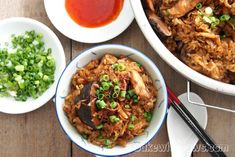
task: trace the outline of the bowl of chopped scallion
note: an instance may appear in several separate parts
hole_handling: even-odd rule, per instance
[[[62,45],[56,35],[45,25],[35,20],[27,18],[15,17],[16,18],[11,18],[0,21],[0,112],[15,114],[30,112],[42,106],[54,96],[57,82],[66,64],[64,52]]]

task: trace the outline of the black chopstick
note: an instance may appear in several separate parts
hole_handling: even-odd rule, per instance
[[[197,136],[206,147],[206,148],[210,154],[214,157],[226,157],[226,156],[222,150],[218,147],[208,135],[191,113],[190,113],[180,100],[174,95],[172,91],[168,88],[168,96],[169,106],[170,104],[173,108],[180,116],[191,129]]]

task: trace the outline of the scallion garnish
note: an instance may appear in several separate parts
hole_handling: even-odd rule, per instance
[[[126,94],[126,91],[121,91],[120,94],[121,97],[125,98]]]
[[[96,129],[100,130],[101,129],[102,129],[104,125],[103,124],[99,124],[101,125],[96,126]]]
[[[201,9],[202,7],[202,3],[197,3],[196,8],[197,9]]]
[[[213,11],[211,7],[206,7],[205,10],[205,14],[208,15],[212,15],[213,13]]]
[[[108,117],[110,118],[108,119],[113,123],[121,121],[120,120],[117,116],[113,115]]]
[[[133,130],[135,126],[133,124],[129,124],[128,126],[128,130]]]
[[[112,67],[114,70],[120,71],[124,71],[125,69],[125,65],[121,64],[122,63],[119,64],[115,63],[117,64],[113,64]]]
[[[109,81],[109,76],[107,75],[103,75],[100,77],[100,81],[103,82],[104,81],[105,82]]]
[[[101,82],[101,85],[104,90],[108,90],[112,84],[110,83],[112,82]]]
[[[34,31],[27,31],[21,35],[12,35],[11,39],[11,43],[7,43],[11,47],[10,49],[6,48],[0,49],[0,92],[0,96],[10,96],[8,95],[14,96],[16,100],[21,101],[26,101],[29,96],[35,99],[44,93],[54,81],[55,64],[55,60],[51,55],[52,49],[45,49],[43,39],[43,35]]]
[[[130,118],[131,121],[133,122],[136,118],[136,116],[135,115],[131,115]]]
[[[135,93],[133,89],[132,90],[128,90],[128,93],[131,97],[135,95]]]
[[[145,117],[147,121],[150,122],[152,118],[152,113],[150,112],[145,112],[144,115],[144,119]]]
[[[104,109],[106,107],[106,103],[102,100],[97,100],[96,103],[97,108],[100,109]]]
[[[113,109],[117,107],[117,103],[113,101],[113,102],[110,103],[110,107]]]
[[[105,139],[104,141],[104,145],[108,147],[111,145],[111,141],[109,139]]]
[[[97,95],[97,96],[99,100],[102,100],[104,98],[104,94],[100,93]]]
[[[133,96],[133,101],[134,103],[138,103],[138,96],[136,95]]]
[[[230,19],[230,15],[226,14],[222,14],[224,15],[221,15],[219,19],[222,21],[229,21]]]
[[[118,92],[114,92],[112,95],[112,98],[117,98],[119,94]]]
[[[120,88],[117,84],[115,87],[114,85],[114,92],[117,92],[117,94],[120,90]]]

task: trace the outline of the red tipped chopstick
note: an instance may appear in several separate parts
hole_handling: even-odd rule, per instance
[[[206,147],[208,151],[209,152],[210,152],[213,157],[226,157],[226,156],[222,150],[218,147],[208,135],[198,122],[194,117],[187,109],[183,104],[175,95],[169,87],[167,87],[168,95],[168,102],[169,106],[172,106],[173,108],[180,116],[191,129],[201,141]]]

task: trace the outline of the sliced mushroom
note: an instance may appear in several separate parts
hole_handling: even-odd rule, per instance
[[[90,92],[92,84],[92,82],[88,82],[90,83],[85,84],[80,93],[82,93],[78,96],[76,96],[74,101],[76,105],[80,100],[88,99],[86,100],[88,100],[90,96]]]
[[[183,16],[190,11],[195,8],[196,5],[200,2],[202,1],[200,0],[179,0],[172,8],[168,9],[168,14],[169,12],[170,16],[176,17],[178,18]]]
[[[166,36],[171,36],[172,34],[172,33],[168,27],[161,19],[157,14],[151,11],[147,11],[147,15],[149,20],[151,24],[157,27],[158,31]]]
[[[89,104],[84,104],[83,102],[78,109],[76,106],[76,114],[80,119],[82,122],[86,124],[92,128],[96,128],[92,120],[92,117],[91,108]]]
[[[145,85],[143,80],[139,73],[137,71],[133,70],[130,73],[130,79],[132,84],[134,88],[135,93],[142,98],[146,99],[150,98],[149,92]]]
[[[95,100],[96,99],[92,98],[93,100],[90,101],[91,97],[93,93],[92,86],[93,88],[94,84],[93,82],[88,82],[90,83],[85,84],[82,90],[81,89],[81,94],[79,96],[75,97],[75,101],[74,99],[75,104],[76,104],[81,101],[82,101],[81,104],[82,105],[76,106],[76,114],[81,120],[83,122],[89,126],[93,128],[95,128],[95,126],[92,120],[92,115],[94,111],[94,104]]]

